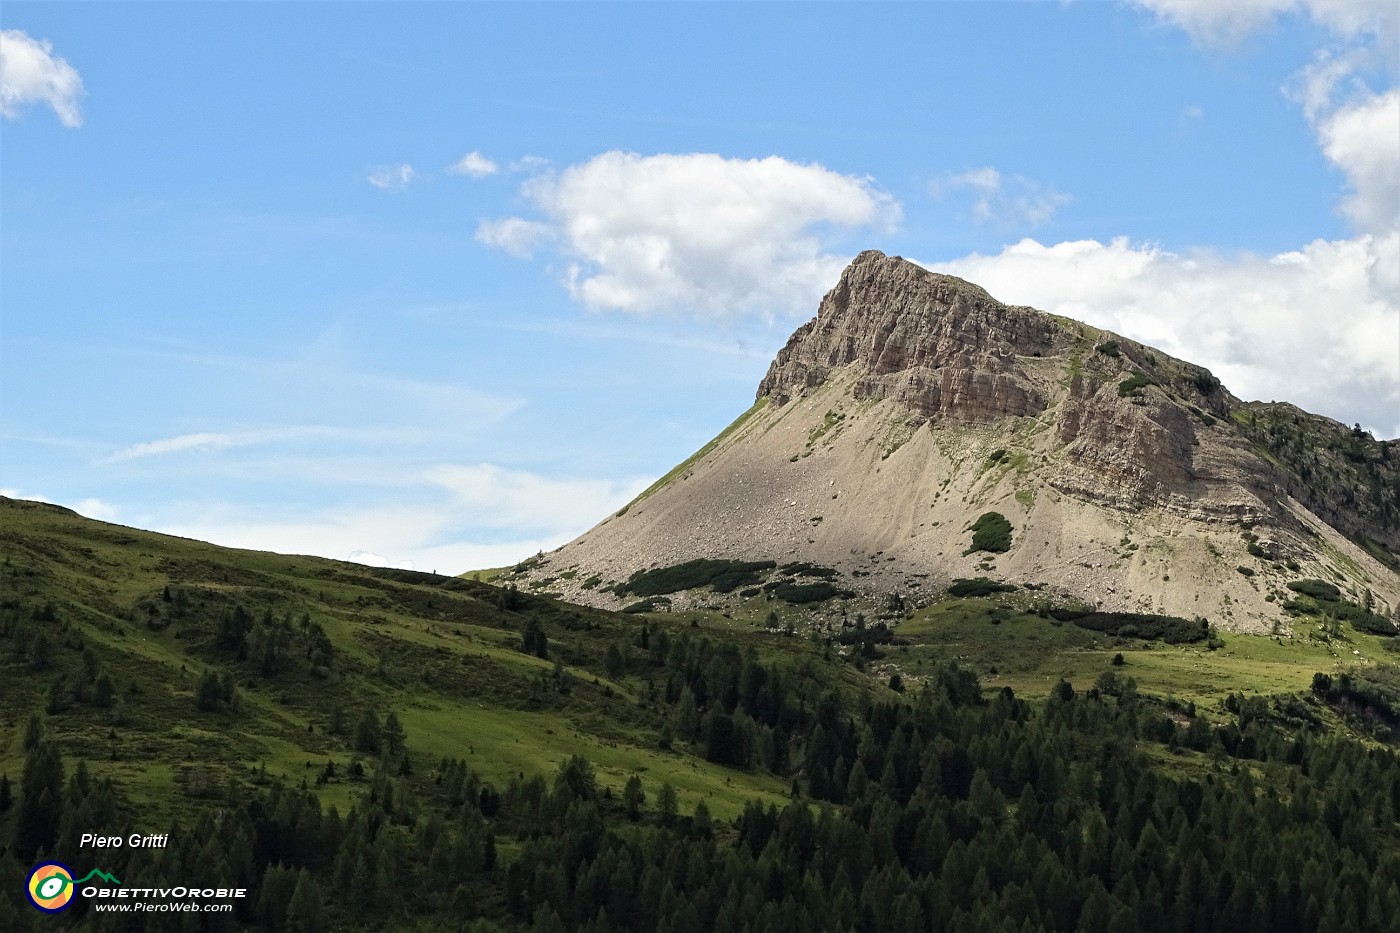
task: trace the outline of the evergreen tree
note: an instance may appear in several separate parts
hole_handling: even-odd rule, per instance
[[[32,862],[40,850],[52,852],[57,836],[61,813],[61,797],[64,786],[64,771],[61,759],[54,748],[46,741],[41,741],[27,756],[21,780],[21,793],[14,830],[15,850],[22,861]]]
[[[283,933],[287,928],[289,906],[298,882],[297,872],[278,863],[267,867],[264,873],[258,899],[258,913],[264,928],[272,933]]]
[[[634,774],[629,777],[624,788],[623,797],[624,809],[629,820],[636,821],[640,818],[641,810],[645,803],[646,796],[639,776]],[[3,790],[0,790],[0,802],[4,799]],[[0,812],[5,808],[0,805]]]
[[[396,714],[391,710],[386,715],[382,730],[382,741],[391,753],[397,754],[403,751],[406,740],[405,732]]]
[[[195,692],[195,705],[198,710],[207,712],[221,709],[223,705],[223,691],[218,676],[211,670],[206,668],[198,681]]]
[[[324,910],[319,887],[314,877],[304,868],[297,873],[296,885],[289,903],[286,916],[286,933],[321,933],[325,928]]]
[[[669,826],[673,824],[678,813],[678,798],[674,787],[668,783],[663,783],[658,794],[658,811],[662,825]]]
[[[371,709],[366,709],[358,722],[355,733],[354,746],[356,750],[368,754],[378,754],[380,750],[382,741],[382,731],[379,719],[375,711]]]
[[[609,679],[618,681],[626,672],[626,662],[622,653],[615,643],[609,645],[606,653],[605,668]]]

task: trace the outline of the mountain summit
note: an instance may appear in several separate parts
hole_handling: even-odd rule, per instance
[[[1207,370],[1110,332],[1029,308],[1003,305],[978,286],[872,250],[861,253],[773,361],[748,412],[617,514],[522,571],[520,583],[609,607],[624,599],[608,588],[643,570],[673,566],[699,557],[815,566],[853,592],[929,600],[952,580],[982,576],[1044,589],[1107,610],[1208,618],[1225,629],[1267,631],[1282,619],[1290,581],[1323,580],[1385,614],[1400,604],[1400,445],[1282,403],[1242,403]]]

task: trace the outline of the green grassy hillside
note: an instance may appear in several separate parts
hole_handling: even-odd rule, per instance
[[[1185,620],[1038,615],[1034,593],[971,580],[968,593],[911,613],[896,605],[823,634],[802,621],[813,609],[757,589],[738,612],[601,612],[478,581],[224,548],[91,521],[54,506],[0,499],[0,929],[324,931],[330,929],[685,931],[969,930],[1394,929],[1400,920],[1400,760],[1387,745],[1400,727],[1400,677],[1379,637],[1332,626],[1323,638],[1216,638]],[[194,883],[247,889],[227,913],[131,915],[105,911],[102,897],[84,895],[58,920],[43,917],[21,895],[29,867],[50,858],[120,878],[100,891]],[[80,834],[169,834],[169,848],[95,850]],[[642,591],[748,571],[706,565],[631,581]]]
[[[228,549],[92,521],[50,505],[0,499],[0,590],[10,613],[51,612],[51,621],[27,624],[0,661],[6,689],[0,711],[0,772],[18,776],[22,755],[18,739],[29,713],[50,706],[50,727],[65,755],[86,758],[96,775],[111,774],[163,819],[191,810],[190,780],[202,787],[272,775],[292,780],[314,779],[328,759],[345,768],[355,756],[354,729],[364,712],[395,713],[407,731],[409,748],[429,759],[463,757],[487,779],[502,782],[514,774],[547,773],[573,753],[594,761],[604,785],[620,788],[633,772],[650,784],[673,783],[684,806],[705,798],[716,815],[733,816],[750,797],[779,801],[787,788],[775,777],[716,768],[675,741],[668,752],[658,746],[665,720],[644,694],[638,618],[573,606],[461,579],[323,560]],[[205,670],[232,676],[238,708],[198,709],[196,691]],[[253,624],[241,647],[219,641],[220,620],[241,607]],[[522,630],[534,621],[547,633],[547,659],[521,651]],[[725,637],[771,657],[773,638],[729,632]],[[820,664],[820,656],[806,645],[784,641],[783,657]],[[103,673],[113,682],[111,704],[97,705],[90,696]],[[346,805],[355,788],[337,783],[322,791],[327,799]],[[330,646],[328,664],[313,656],[321,631]],[[608,648],[628,656],[608,677]],[[820,679],[859,676],[830,665]],[[48,694],[60,682],[56,705]]]

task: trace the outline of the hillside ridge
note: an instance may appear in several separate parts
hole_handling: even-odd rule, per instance
[[[1400,604],[1400,445],[1282,403],[1242,402],[1207,369],[1115,333],[1027,307],[1005,305],[976,285],[870,249],[858,255],[819,304],[815,318],[797,328],[759,383],[754,409],[623,510],[537,563],[518,582],[615,609],[619,598],[607,588],[641,570],[700,558],[810,562],[835,569],[848,588],[876,597],[892,593],[920,601],[954,579],[986,575],[1034,585],[1102,608],[1206,617],[1228,629],[1264,632],[1297,621],[1281,613],[1291,579],[1323,578],[1389,612]],[[1005,552],[969,551],[971,523],[989,511],[1005,516],[1014,530]],[[557,575],[568,569],[573,581],[597,578],[605,584],[586,589]]]

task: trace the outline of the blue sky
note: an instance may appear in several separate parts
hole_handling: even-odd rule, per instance
[[[857,251],[873,247],[975,280],[1001,299],[1073,315],[1209,366],[1242,398],[1285,399],[1391,438],[1400,434],[1400,105],[1395,4],[1365,0],[1251,0],[1235,4],[1134,3],[771,4],[4,4],[0,18],[0,492],[60,502],[95,517],[235,545],[453,572],[512,561],[577,535],[703,443],[748,406],[769,360]]]

